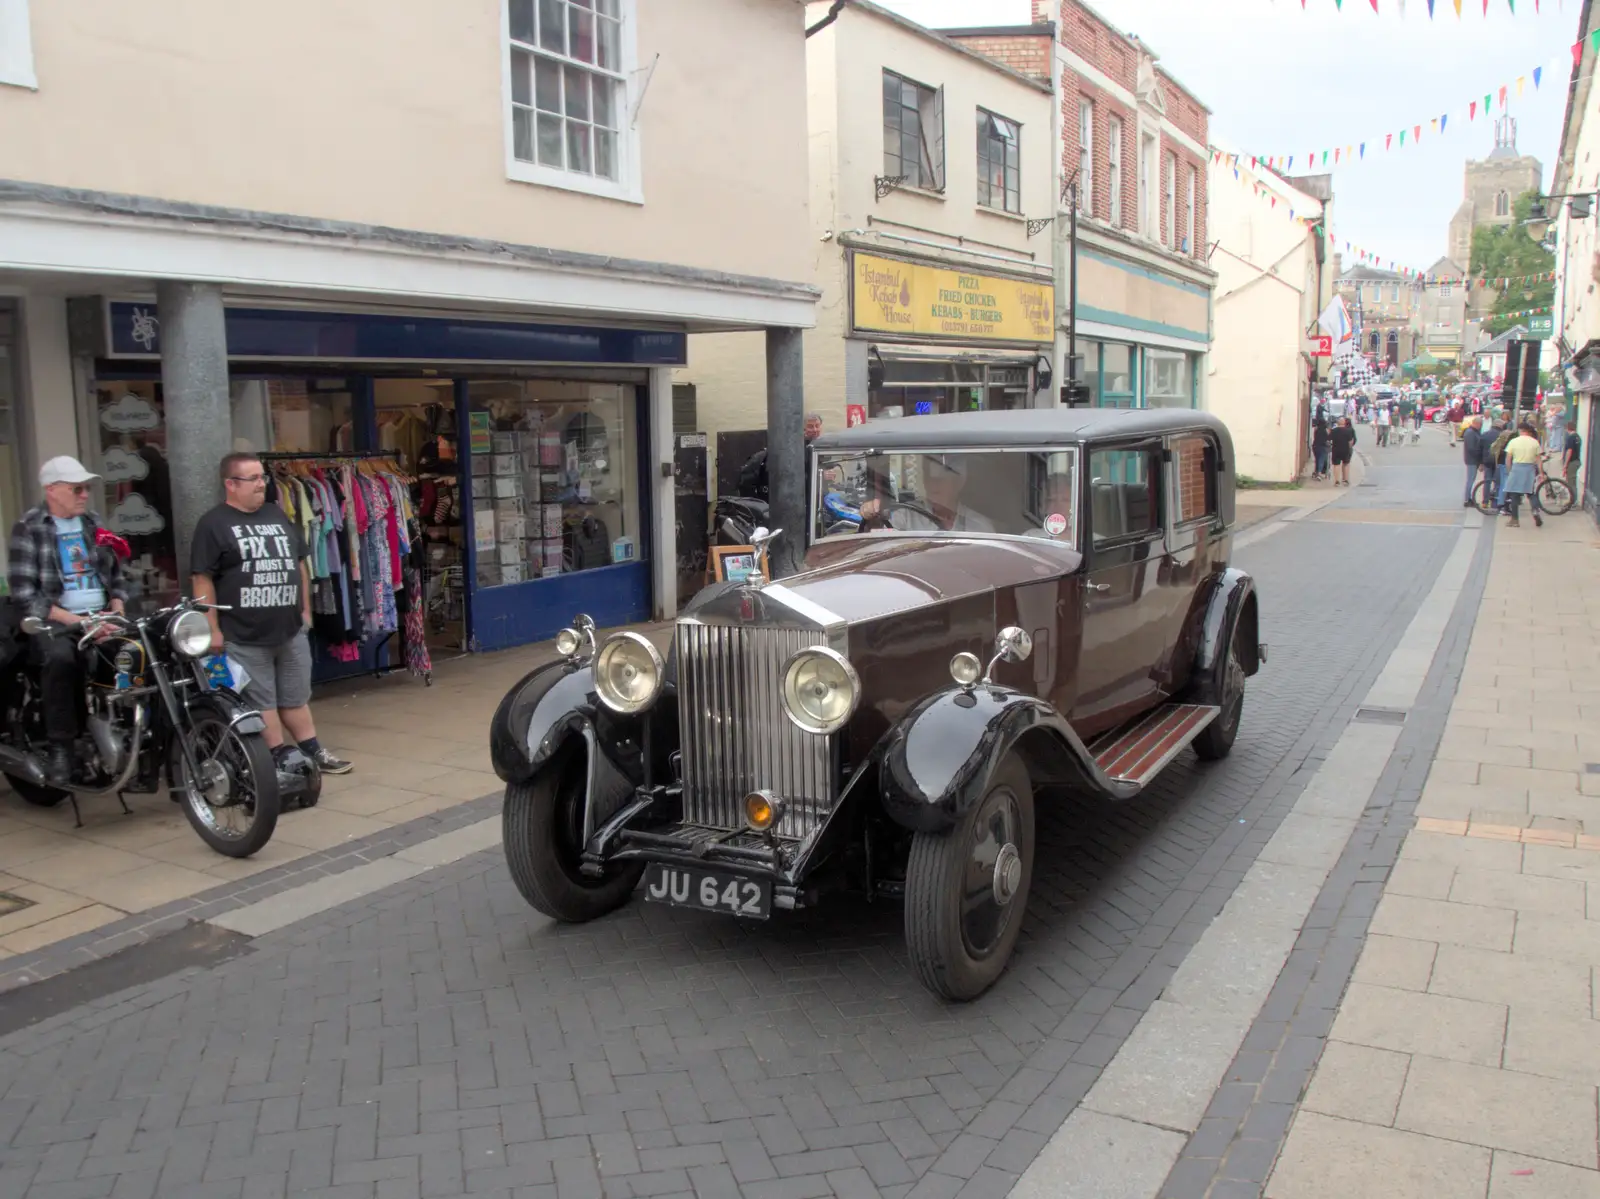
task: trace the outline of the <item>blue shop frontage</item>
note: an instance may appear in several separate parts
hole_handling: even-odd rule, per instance
[[[319,679],[382,669],[398,661],[407,612],[420,609],[425,640],[434,654],[498,649],[549,638],[582,610],[605,628],[649,619],[656,611],[656,559],[673,551],[660,545],[654,462],[671,448],[654,445],[652,395],[670,395],[670,369],[686,363],[686,333],[672,329],[229,304],[225,309],[234,446],[261,453],[281,492],[297,505],[336,496],[323,527],[339,551],[323,558],[346,561],[347,576],[322,575],[312,595],[325,599],[351,586],[348,562],[379,563],[394,592],[364,606],[353,628],[350,612],[319,613],[315,631]],[[86,460],[104,477],[101,511],[133,545],[132,579],[140,597],[155,604],[177,595],[159,321],[152,303],[94,298],[92,341],[97,351],[80,378],[79,426]],[[370,546],[332,528],[334,509],[357,519]],[[392,499],[398,518],[385,520]]]

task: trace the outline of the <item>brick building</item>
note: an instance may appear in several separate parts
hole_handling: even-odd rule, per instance
[[[1205,359],[1210,347],[1215,276],[1208,263],[1207,214],[1208,108],[1159,65],[1157,53],[1137,37],[1118,31],[1081,0],[1033,0],[1034,20],[1055,22],[1063,188],[1077,184],[1079,225],[1078,350],[1094,403],[1109,406],[1204,406]],[[1069,302],[1065,285],[1059,288],[1064,313]],[[1065,284],[1064,259],[1056,268]]]

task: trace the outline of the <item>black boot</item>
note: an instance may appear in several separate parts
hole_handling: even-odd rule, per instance
[[[69,787],[71,782],[72,768],[72,755],[69,747],[61,744],[53,744],[48,751],[46,774],[49,782],[60,787]]]

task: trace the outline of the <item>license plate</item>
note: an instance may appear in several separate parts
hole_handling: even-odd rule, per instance
[[[647,868],[644,881],[646,898],[653,901],[724,914],[767,919],[771,912],[772,883],[767,880],[756,880],[717,871],[652,863]]]

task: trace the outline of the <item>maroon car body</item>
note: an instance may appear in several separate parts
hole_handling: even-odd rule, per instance
[[[490,736],[496,770],[507,783],[504,836],[513,877],[533,906],[561,920],[590,920],[628,900],[644,873],[646,898],[749,917],[810,905],[834,889],[903,897],[911,962],[925,985],[948,998],[970,999],[995,981],[1014,945],[1033,869],[1034,804],[1063,789],[1116,802],[1136,797],[1185,746],[1211,759],[1226,755],[1240,723],[1244,681],[1264,660],[1253,581],[1229,564],[1234,513],[1232,443],[1221,422],[1194,411],[1039,410],[886,420],[820,438],[813,446],[812,533],[803,572],[781,580],[708,587],[680,614],[667,659],[636,634],[615,634],[602,644],[582,621],[565,639],[566,659],[529,674],[503,700]]]

